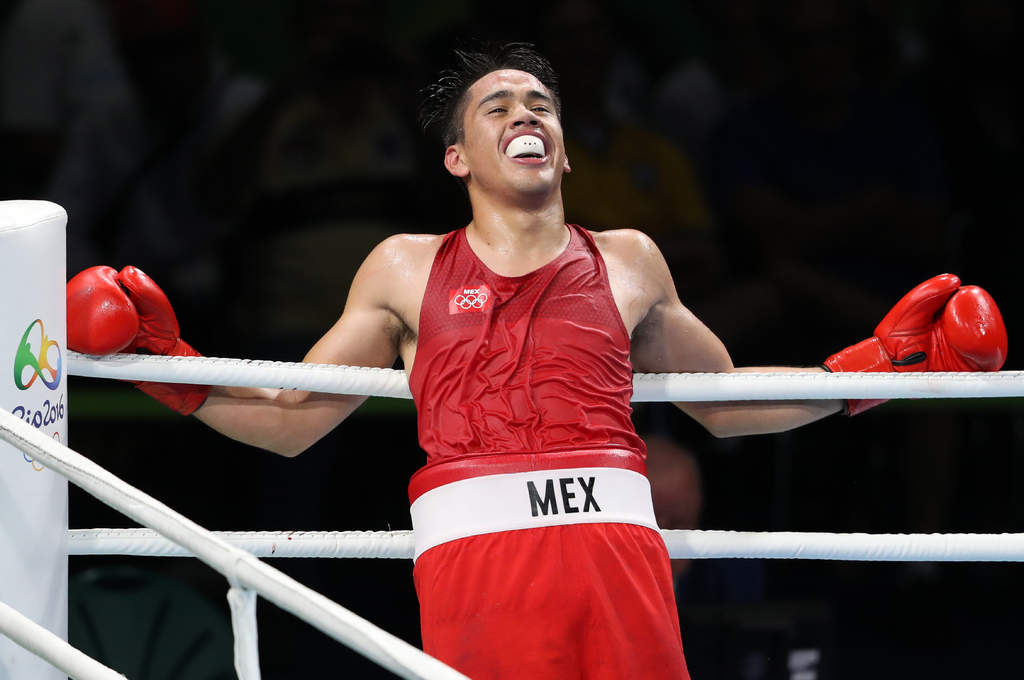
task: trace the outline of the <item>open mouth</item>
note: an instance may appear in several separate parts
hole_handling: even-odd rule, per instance
[[[536,159],[542,159],[545,155],[546,150],[543,140],[539,137],[532,135],[523,135],[513,139],[508,145],[505,150],[505,155],[513,159],[521,160]]]

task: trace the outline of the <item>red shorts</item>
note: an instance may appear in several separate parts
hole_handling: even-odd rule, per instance
[[[617,680],[639,677],[648,680],[689,678],[684,658],[667,551],[661,536],[653,529],[631,524],[608,523],[553,526],[470,536],[432,547],[420,556],[413,572],[420,605],[424,650],[474,679],[556,679]]]

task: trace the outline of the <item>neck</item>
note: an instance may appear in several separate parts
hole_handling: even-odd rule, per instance
[[[570,235],[565,223],[561,200],[537,209],[511,209],[487,203],[473,202],[473,219],[467,227],[467,237],[471,246],[481,260],[493,271],[506,276],[518,276],[531,272],[557,257],[567,245]]]
[[[513,248],[542,249],[551,244],[563,243],[565,219],[560,191],[535,201],[523,200],[521,196],[512,204],[481,193],[476,195],[471,191],[470,195],[473,218],[468,229],[483,242],[498,248],[509,247]]]

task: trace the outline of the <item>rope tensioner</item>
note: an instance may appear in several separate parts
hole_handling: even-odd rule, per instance
[[[871,373],[809,373],[805,372],[640,374],[634,376],[634,402],[680,401],[728,401],[863,398],[967,398],[1024,396],[1024,371],[995,372]],[[174,357],[122,354],[100,357],[69,352],[69,373],[75,376],[215,385],[282,388],[329,393],[411,399],[405,372],[391,369],[217,358]]]

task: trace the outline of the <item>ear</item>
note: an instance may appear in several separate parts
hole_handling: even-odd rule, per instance
[[[571,168],[569,162],[569,161],[567,154],[564,158],[563,166],[564,172],[565,174],[571,173]]]
[[[463,160],[461,153],[460,145],[456,144],[450,146],[445,150],[444,163],[445,167],[449,173],[458,178],[465,178],[469,173],[469,169]]]

